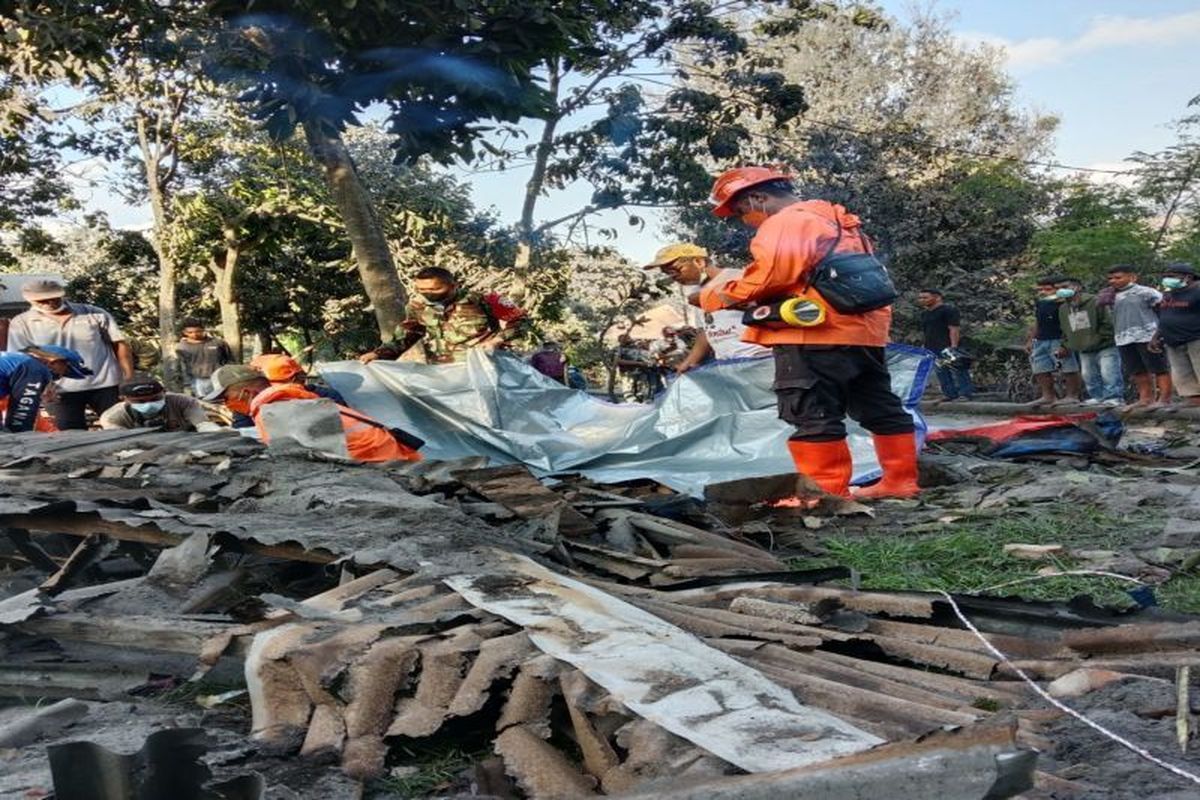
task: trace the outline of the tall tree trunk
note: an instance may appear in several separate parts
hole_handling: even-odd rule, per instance
[[[136,121],[139,147],[146,172],[146,182],[153,218],[153,247],[159,262],[159,290],[158,294],[159,334],[162,373],[166,387],[178,390],[181,380],[176,354],[177,267],[169,240],[168,194],[165,187],[159,157],[150,139],[145,115],[138,114]]]
[[[389,251],[385,234],[377,216],[372,202],[360,180],[347,148],[339,136],[322,131],[317,124],[310,122],[303,126],[314,159],[324,168],[325,178],[349,236],[363,287],[373,307],[382,340],[390,343],[403,317],[406,296]]]
[[[221,317],[221,329],[222,337],[229,345],[236,361],[241,362],[243,358],[243,341],[239,301],[236,290],[237,268],[240,256],[240,249],[235,236],[226,230],[225,240],[226,244],[224,254],[214,258],[211,268],[215,279],[215,293]]]
[[[519,273],[525,272],[530,264],[534,239],[534,217],[537,203],[543,191],[549,160],[554,150],[554,140],[560,117],[556,112],[545,120],[542,133],[536,150],[533,171],[526,185],[521,217],[518,226],[518,240],[514,268]],[[560,65],[556,58],[549,63],[547,89],[556,108],[558,104],[560,77]]]

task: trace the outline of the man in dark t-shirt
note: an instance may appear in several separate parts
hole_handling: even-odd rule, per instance
[[[1069,281],[1066,276],[1046,276],[1038,279],[1036,284],[1035,323],[1029,334],[1026,344],[1026,350],[1030,355],[1031,370],[1040,395],[1030,406],[1051,405],[1060,402],[1055,387],[1055,373],[1063,374],[1064,393],[1061,403],[1081,403],[1082,382],[1079,363],[1075,354],[1069,351],[1061,352],[1063,335],[1059,310],[1062,299],[1057,296],[1057,284]]]
[[[1156,352],[1165,346],[1173,383],[1179,395],[1190,405],[1200,405],[1200,282],[1193,266],[1183,263],[1173,263],[1164,270],[1163,287],[1163,298],[1158,307],[1159,318],[1157,331],[1149,346],[1150,350]]]
[[[921,318],[924,335],[924,347],[938,355],[938,361],[935,370],[944,400],[964,399],[971,400],[973,396],[973,387],[969,372],[969,361],[958,352],[961,332],[960,314],[954,306],[945,303],[942,292],[937,289],[925,288],[918,293],[917,303],[923,307]]]

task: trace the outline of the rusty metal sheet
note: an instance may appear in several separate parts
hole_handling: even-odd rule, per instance
[[[651,614],[588,585],[557,574],[524,557],[495,551],[488,574],[452,576],[445,582],[473,604],[523,626],[534,644],[546,653],[573,665],[637,714],[748,772],[762,772],[811,764],[874,747],[882,740],[824,711],[801,704],[791,692],[728,655],[709,647],[697,638]]]

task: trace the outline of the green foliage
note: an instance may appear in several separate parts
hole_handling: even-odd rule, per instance
[[[464,772],[489,755],[491,749],[485,748],[472,752],[460,747],[441,745],[415,747],[404,747],[407,757],[402,759],[399,768],[404,771],[398,775],[381,779],[370,784],[368,797],[414,799],[447,792]]]
[[[533,68],[546,58],[586,56],[597,36],[630,16],[630,8],[653,9],[649,2],[568,4],[539,0],[490,0],[486,2],[365,0],[347,5],[320,1],[254,2],[248,0],[218,0],[207,5],[211,13],[227,22],[226,32],[209,65],[215,76],[247,87],[242,96],[273,137],[284,140],[298,124],[313,124],[326,131],[341,131],[357,122],[356,111],[374,102],[385,103],[389,109],[388,125],[398,157],[411,162],[425,154],[442,161],[472,157],[482,120],[512,122],[549,112],[548,94],[533,76]]]
[[[1100,602],[1121,607],[1133,605],[1126,591],[1131,585],[1114,579],[1076,576],[1038,578],[1037,571],[1048,565],[1060,570],[1083,569],[1069,558],[1055,558],[1046,563],[1023,560],[1006,555],[1002,547],[1008,543],[1061,544],[1078,549],[1118,549],[1143,543],[1147,535],[1161,528],[1162,517],[1139,506],[1135,517],[1119,518],[1095,509],[1062,507],[1048,510],[1013,510],[996,517],[979,516],[949,525],[945,534],[859,538],[835,537],[825,541],[829,562],[851,567],[862,572],[862,586],[869,589],[976,592],[1023,579],[1033,579],[991,591],[995,594],[1013,595],[1036,600],[1067,600],[1080,595],[1090,595]],[[1181,574],[1156,591],[1164,607],[1191,613],[1200,612],[1200,576]],[[811,561],[797,561],[798,568],[812,567]]]
[[[1069,182],[1058,188],[1052,208],[1053,220],[1033,237],[1032,250],[1042,264],[1054,271],[1077,277],[1094,289],[1102,282],[1107,269],[1116,264],[1125,263],[1134,265],[1140,269],[1149,269],[1154,265],[1153,232],[1148,223],[1145,209],[1133,191],[1111,185],[1106,186],[1080,182]]]

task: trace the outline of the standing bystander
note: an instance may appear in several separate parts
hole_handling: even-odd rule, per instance
[[[534,369],[545,376],[561,383],[566,383],[567,362],[557,342],[551,341],[546,341],[541,344],[541,348],[530,357],[529,362]]]
[[[201,321],[193,318],[183,320],[181,327],[182,336],[176,347],[178,360],[184,383],[190,388],[195,396],[202,397],[212,391],[211,375],[220,367],[235,362],[230,346],[223,340],[210,335]]]
[[[93,374],[81,377],[66,376],[59,380],[55,397],[46,404],[60,430],[87,428],[86,412],[89,407],[97,416],[119,401],[118,384],[133,375],[133,353],[112,315],[97,306],[65,301],[65,288],[56,281],[42,280],[25,284],[22,293],[32,308],[14,317],[9,327],[7,348],[9,352],[19,352],[27,348],[49,346],[66,348],[78,354]]]
[[[1114,340],[1113,314],[1111,307],[1099,304],[1095,295],[1084,293],[1081,281],[1065,278],[1056,285],[1056,296],[1060,302],[1060,323],[1063,333],[1063,345],[1056,354],[1060,359],[1070,351],[1078,357],[1084,382],[1089,395],[1088,404],[1120,405],[1124,399],[1124,384],[1119,353]]]
[[[1150,349],[1158,327],[1157,307],[1163,298],[1162,293],[1150,287],[1137,283],[1138,276],[1135,268],[1128,265],[1118,265],[1109,270],[1108,283],[1115,291],[1113,306],[1115,337],[1124,370],[1134,383],[1138,396],[1134,407],[1158,407],[1170,402],[1172,389],[1170,367],[1165,354]]]
[[[675,366],[676,373],[682,374],[705,362],[710,356],[718,361],[769,356],[771,351],[759,345],[742,341],[745,330],[742,311],[726,309],[705,312],[698,308],[701,287],[741,279],[743,272],[736,269],[723,269],[713,263],[705,249],[691,243],[680,243],[666,246],[657,252],[653,262],[642,268],[646,270],[659,270],[677,283],[691,290],[686,311],[698,334],[686,357]]]
[[[1035,407],[1055,404],[1058,400],[1055,384],[1055,373],[1063,374],[1064,390],[1063,402],[1076,403],[1081,401],[1082,384],[1078,360],[1072,352],[1063,349],[1062,342],[1063,335],[1056,292],[1056,286],[1067,278],[1061,276],[1046,276],[1038,279],[1036,284],[1035,323],[1026,342],[1026,350],[1030,355],[1031,370],[1040,395],[1029,405]]]
[[[961,319],[959,311],[953,306],[945,303],[943,294],[939,289],[925,288],[918,293],[917,303],[923,308],[921,317],[923,332],[924,347],[933,352],[940,358],[935,370],[944,400],[972,400],[974,391],[969,371],[970,361],[959,353],[961,337]]]
[[[1150,351],[1160,351],[1164,345],[1176,391],[1188,405],[1200,405],[1200,281],[1194,268],[1190,264],[1174,263],[1165,268],[1163,280],[1164,296],[1159,305],[1159,321],[1156,334],[1150,346]]]

